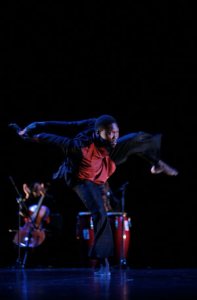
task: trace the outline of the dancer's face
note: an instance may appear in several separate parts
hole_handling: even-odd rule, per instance
[[[118,123],[113,123],[105,127],[98,130],[98,132],[101,138],[105,140],[110,143],[111,146],[114,147],[115,147],[117,143],[117,139],[119,138],[119,128],[117,124]]]

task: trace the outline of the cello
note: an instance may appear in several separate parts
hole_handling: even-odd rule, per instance
[[[46,236],[45,231],[43,227],[43,221],[50,222],[49,217],[49,210],[46,206],[42,205],[45,197],[45,193],[44,191],[39,189],[39,194],[41,195],[40,197],[37,205],[33,205],[29,207],[28,215],[24,215],[24,220],[25,224],[19,228],[14,237],[13,242],[17,245],[21,247],[28,247],[32,248],[36,247],[40,245],[44,242]],[[23,188],[27,196],[26,199],[28,198],[30,194],[30,190],[26,184],[24,184]],[[45,185],[41,184],[40,186],[41,188]],[[39,185],[37,182],[35,185]]]

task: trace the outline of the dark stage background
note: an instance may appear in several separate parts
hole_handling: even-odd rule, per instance
[[[84,211],[83,203],[61,182],[51,182],[51,175],[56,170],[63,157],[59,149],[26,143],[15,136],[7,124],[16,122],[22,127],[33,121],[56,120],[75,120],[98,116],[107,113],[116,116],[120,126],[120,134],[141,130],[155,133],[159,132],[163,133],[162,148],[162,159],[178,169],[180,173],[178,177],[169,177],[162,174],[155,176],[151,175],[148,164],[136,157],[132,157],[116,171],[110,180],[111,186],[115,189],[125,182],[129,182],[125,195],[125,210],[132,221],[131,240],[127,263],[132,267],[197,267],[196,216],[196,109],[194,109],[196,97],[196,20],[193,7],[186,1],[162,2],[154,1],[128,2],[110,5],[106,3],[77,4],[13,4],[1,9],[2,32],[1,37],[1,107],[0,111],[1,157],[0,188],[1,205],[0,228],[1,235],[0,248],[0,266],[13,266],[17,257],[17,249],[12,242],[13,234],[8,229],[16,229],[18,224],[16,192],[9,178],[13,178],[20,192],[24,182],[38,179],[50,183],[50,192],[55,196],[57,217],[54,221],[56,234],[32,254],[35,265],[70,266],[79,265],[78,245],[75,237],[76,217],[79,211]]]

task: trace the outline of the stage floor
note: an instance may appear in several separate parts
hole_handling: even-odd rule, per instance
[[[111,269],[111,276],[95,276],[92,268],[42,268],[28,269],[2,268],[0,271],[0,299],[42,300],[49,299],[57,300],[62,299],[117,299],[121,300],[132,299],[156,299],[160,300],[165,299],[183,299],[181,300],[197,299],[197,269],[134,269],[127,268],[126,270],[118,268]]]

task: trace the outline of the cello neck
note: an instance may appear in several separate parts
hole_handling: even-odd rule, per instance
[[[35,211],[31,217],[32,222],[35,222],[36,219],[40,210],[42,204],[45,196],[44,193],[40,198],[37,206]]]

